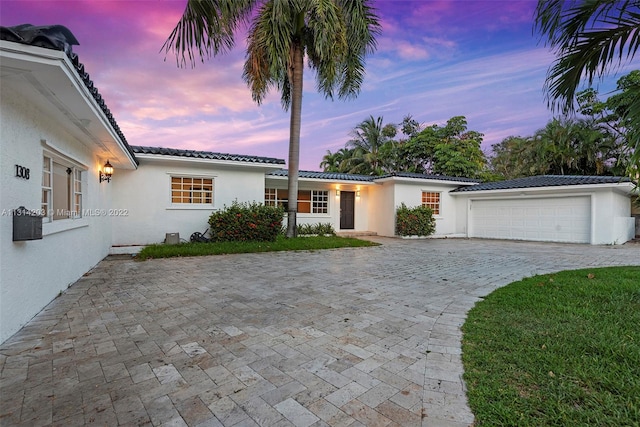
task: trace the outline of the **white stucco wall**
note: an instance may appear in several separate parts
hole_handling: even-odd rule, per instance
[[[403,180],[395,179],[393,182],[393,195],[392,212],[385,215],[386,216],[390,215],[390,219],[384,218],[385,223],[382,227],[386,236],[393,236],[395,233],[395,210],[403,203],[409,208],[422,205],[422,192],[435,192],[440,193],[440,213],[434,216],[436,223],[436,229],[433,237],[441,237],[454,235],[459,232],[456,227],[457,223],[457,217],[458,201],[448,193],[459,186],[459,184],[449,184],[442,182],[431,182],[416,180]],[[385,183],[388,185],[392,183]]]
[[[631,214],[631,198],[627,195],[607,189],[594,191],[592,197],[593,226],[592,233],[592,244],[622,244],[634,238],[635,221]]]
[[[43,145],[42,140],[68,154],[77,162],[86,166],[88,170],[83,173],[83,208],[94,210],[108,209],[111,187],[105,183],[99,185],[97,172],[103,159],[98,159],[89,147],[71,136],[59,122],[50,119],[32,104],[28,102],[8,84],[1,84],[0,89],[0,209],[3,213],[0,217],[0,343],[7,339],[51,301],[60,291],[64,290],[107,255],[111,241],[110,222],[108,216],[88,216],[77,220],[66,219],[43,224],[43,239],[23,242],[12,242],[13,220],[10,210],[23,206],[32,210],[41,208],[43,151],[51,148]],[[31,177],[27,180],[15,177],[15,164],[29,168]]]
[[[394,186],[391,181],[387,181],[375,184],[369,191],[370,199],[368,212],[370,227],[371,230],[381,236],[393,237],[395,233],[395,215]]]
[[[208,219],[212,212],[232,204],[234,200],[241,202],[264,202],[265,168],[252,166],[243,166],[237,162],[231,162],[226,166],[213,162],[165,157],[164,159],[146,159],[139,155],[140,167],[135,171],[121,171],[111,179],[113,186],[114,208],[126,214],[113,218],[113,246],[141,245],[164,242],[166,233],[179,233],[181,239],[188,240],[193,232],[204,232],[208,227]],[[171,176],[200,177],[213,178],[214,182],[213,204],[201,205],[172,204],[170,188]]]

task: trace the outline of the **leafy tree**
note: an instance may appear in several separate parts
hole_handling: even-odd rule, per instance
[[[465,116],[455,116],[448,120],[445,126],[432,125],[423,129],[407,141],[405,149],[411,162],[407,165],[415,171],[453,176],[476,178],[480,176],[487,163],[486,158],[481,148],[483,136],[480,132],[467,130],[467,122]]]
[[[505,179],[511,179],[521,177],[537,175],[545,172],[536,170],[537,164],[531,158],[532,137],[510,136],[499,143],[492,145],[493,154],[490,158],[490,166],[493,171]]]
[[[550,105],[566,113],[572,112],[577,89],[584,74],[590,87],[596,77],[601,78],[612,68],[616,68],[625,60],[631,60],[635,55],[640,45],[640,3],[636,0],[576,0],[572,1],[558,0],[539,0],[535,20],[535,29],[539,31],[550,47],[555,50],[558,58],[549,71],[544,85],[550,99]],[[622,118],[629,126],[627,143],[632,154],[631,161],[636,171],[629,171],[634,176],[640,169],[640,96],[632,98],[623,113]]]
[[[243,76],[250,89],[254,100],[260,105],[271,88],[279,90],[283,108],[290,111],[290,129],[288,175],[288,189],[289,199],[287,237],[296,235],[296,224],[303,73],[305,54],[309,65],[316,73],[317,90],[332,100],[335,94],[342,99],[354,97],[358,94],[365,73],[364,58],[375,50],[375,37],[381,29],[378,18],[367,0],[292,0],[288,1],[270,0],[188,0],[185,11],[164,45],[165,52],[174,51],[179,65],[184,65],[188,60],[194,67],[196,55],[203,59],[229,51],[235,44],[234,34],[241,24],[250,22]]]

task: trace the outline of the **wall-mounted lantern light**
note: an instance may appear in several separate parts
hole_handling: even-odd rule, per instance
[[[336,196],[337,198],[340,197],[340,189],[336,189]]]
[[[107,161],[103,167],[105,169],[99,172],[99,181],[100,183],[104,181],[109,182],[110,182],[111,178],[113,174],[113,167],[108,160]]]
[[[360,198],[360,190],[357,190],[356,193],[356,197],[359,198]]]

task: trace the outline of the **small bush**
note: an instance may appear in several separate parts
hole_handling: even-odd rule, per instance
[[[318,223],[316,224],[297,224],[297,235],[335,235],[335,231],[331,223]]]
[[[418,206],[413,208],[409,208],[403,203],[397,208],[396,215],[396,235],[403,236],[410,236],[414,235],[421,236],[427,236],[433,234],[435,231],[435,221],[432,210],[428,207],[424,206]]]
[[[267,206],[263,204],[255,203],[243,203],[233,202],[230,207],[225,206],[223,210],[212,213],[209,219],[209,235],[211,240],[215,242],[234,241],[275,241],[282,228],[282,223],[284,212],[282,207]]]

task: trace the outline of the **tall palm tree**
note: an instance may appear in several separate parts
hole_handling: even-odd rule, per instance
[[[367,0],[189,0],[184,13],[163,46],[166,53],[173,50],[180,66],[188,61],[194,66],[196,57],[203,59],[229,51],[235,44],[234,32],[244,23],[250,23],[243,77],[250,89],[255,102],[261,104],[270,88],[280,91],[283,109],[290,110],[290,128],[288,174],[288,191],[289,195],[287,237],[296,236],[296,222],[304,58],[305,54],[310,67],[316,72],[317,90],[332,100],[336,93],[339,99],[347,99],[358,95],[365,72],[365,56],[373,52],[376,45],[375,37],[381,28],[377,15]]]
[[[551,48],[556,50],[558,58],[548,73],[545,86],[550,98],[550,105],[565,112],[571,112],[577,89],[584,74],[590,86],[596,77],[601,78],[611,69],[616,69],[623,61],[632,59],[640,46],[640,2],[636,0],[539,0],[536,12],[535,27],[547,41]],[[635,175],[640,169],[640,126],[633,126],[628,139],[628,144],[634,152],[632,160],[635,165]],[[626,114],[626,118],[640,125],[640,95],[631,104]]]

